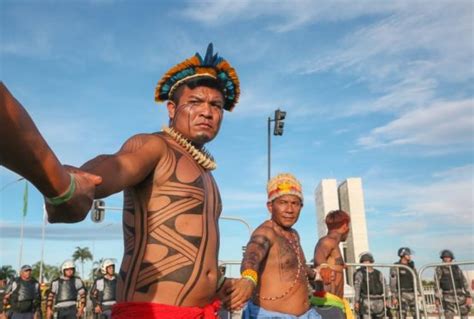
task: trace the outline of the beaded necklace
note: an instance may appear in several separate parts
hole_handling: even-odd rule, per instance
[[[209,170],[214,170],[217,166],[212,155],[203,147],[202,149],[198,149],[193,145],[184,137],[178,132],[172,128],[163,125],[162,131],[169,135],[170,137],[186,150],[186,152],[190,154],[195,161],[201,165],[204,169]]]
[[[285,236],[283,236],[289,243],[291,247],[296,253],[298,266],[298,270],[294,280],[290,287],[282,294],[277,296],[271,297],[264,297],[257,293],[256,295],[261,299],[269,301],[273,301],[284,298],[284,297],[288,295],[295,286],[296,285],[301,273],[301,270],[303,266],[303,264],[301,260],[300,251],[299,247],[290,239]],[[296,237],[292,231],[291,233],[292,237],[294,237],[296,244],[298,241]],[[271,221],[273,225],[274,224],[272,219]]]

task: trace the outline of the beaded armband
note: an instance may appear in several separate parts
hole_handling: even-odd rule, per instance
[[[57,206],[62,204],[70,200],[72,197],[76,189],[75,179],[74,175],[69,173],[70,177],[71,177],[70,184],[68,188],[65,192],[58,196],[50,198],[46,197],[45,198],[46,202],[54,206]]]
[[[251,269],[245,269],[241,274],[242,278],[248,279],[249,280],[253,282],[255,286],[257,286],[258,280],[258,275],[256,271]]]

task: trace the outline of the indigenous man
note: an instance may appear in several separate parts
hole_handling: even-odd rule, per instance
[[[22,265],[20,272],[20,276],[13,280],[7,287],[3,301],[4,305],[9,304],[11,305],[9,318],[14,319],[41,319],[41,299],[38,281],[31,277],[32,269],[30,265]]]
[[[66,191],[74,187],[75,198],[63,203],[61,207],[67,212],[67,217],[59,215],[49,216],[50,220],[65,222],[72,222],[79,221],[85,218],[92,204],[95,186],[101,182],[101,177],[78,171],[68,174],[39,132],[32,120],[24,108],[13,96],[2,82],[0,82],[0,164],[24,177],[36,186],[39,191],[51,201],[55,203],[55,198],[62,195],[71,195]],[[81,186],[76,187],[76,183]]]
[[[440,252],[440,257],[447,266],[439,266],[435,268],[436,296],[436,305],[439,309],[441,299],[442,305],[446,319],[453,319],[455,314],[460,314],[463,319],[468,317],[472,303],[472,298],[469,289],[469,285],[462,271],[458,265],[450,265],[454,259],[454,255],[452,251],[446,249]]]
[[[167,101],[169,124],[161,133],[141,134],[131,137],[116,154],[101,155],[84,164],[81,169],[102,177],[102,183],[95,189],[95,198],[102,198],[124,190],[124,255],[117,282],[117,303],[113,309],[113,318],[141,317],[146,318],[214,318],[219,306],[216,293],[219,281],[218,260],[219,238],[218,221],[222,208],[219,192],[211,171],[217,167],[212,157],[204,148],[204,144],[214,139],[218,133],[223,119],[224,110],[231,111],[237,102],[240,92],[238,79],[234,69],[224,59],[213,53],[211,43],[204,59],[198,54],[170,69],[159,82],[156,89],[155,98],[158,102]],[[49,214],[67,216],[68,211],[50,203],[47,207]],[[226,291],[229,281],[220,291]],[[69,199],[57,199],[61,203]]]
[[[301,185],[297,179],[291,174],[280,174],[269,181],[267,187],[268,196],[267,207],[271,215],[271,219],[264,222],[254,231],[246,248],[241,267],[242,278],[236,283],[231,298],[232,309],[239,309],[252,296],[244,310],[243,317],[247,319],[262,318],[321,318],[314,309],[310,307],[308,275],[314,278],[315,272],[307,267],[305,257],[299,242],[299,235],[292,227],[298,220],[303,204],[303,195]]]
[[[325,318],[337,319],[342,318],[352,318],[353,316],[348,301],[343,299],[344,293],[344,261],[339,246],[340,243],[347,240],[350,229],[350,215],[341,210],[336,210],[328,213],[325,219],[329,234],[319,239],[314,251],[314,266],[320,275],[316,280],[314,297],[311,298],[312,304],[316,306],[317,311]]]
[[[90,298],[93,304],[93,311],[95,319],[111,319],[112,307],[116,302],[116,284],[117,280],[115,274],[115,263],[110,259],[105,259],[101,265],[100,270],[103,276],[97,279],[96,279],[91,289]]]
[[[385,318],[386,298],[390,298],[390,290],[382,273],[378,270],[370,266],[360,267],[354,274],[354,288],[355,292],[354,303],[354,310],[359,313],[359,318],[364,319],[378,319]],[[369,265],[374,263],[374,256],[369,252],[365,252],[360,255],[359,263]]]
[[[70,260],[65,260],[61,266],[61,276],[51,282],[51,288],[47,298],[47,310],[46,319],[50,319],[53,318],[53,312],[57,312],[55,318],[60,319],[73,319],[80,318],[84,315],[86,302],[86,290],[83,282],[79,277],[75,276],[75,267],[74,262]]]
[[[390,286],[392,294],[392,304],[399,314],[399,318],[405,318],[410,311],[414,318],[416,315],[416,306],[415,285],[417,285],[418,291],[420,293],[420,287],[416,278],[413,278],[413,275],[406,269],[398,267],[390,267]],[[414,262],[412,259],[412,250],[408,247],[401,247],[398,251],[399,261],[394,264],[409,266],[415,273],[415,277],[417,277],[417,274]]]

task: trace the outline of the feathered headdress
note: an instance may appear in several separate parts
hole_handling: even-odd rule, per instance
[[[170,69],[162,78],[158,83],[155,92],[155,101],[159,102],[163,102],[172,98],[174,91],[185,81],[193,78],[204,77],[214,78],[222,84],[225,101],[224,109],[231,112],[238,101],[240,93],[240,86],[238,77],[235,71],[226,60],[213,53],[213,46],[211,42],[208,46],[204,60],[198,52],[192,57],[178,64]]]
[[[304,198],[303,197],[302,187],[300,183],[292,174],[287,173],[283,173],[276,176],[269,180],[267,184],[268,202],[270,202],[279,197],[285,195],[294,195],[300,198],[302,203]]]

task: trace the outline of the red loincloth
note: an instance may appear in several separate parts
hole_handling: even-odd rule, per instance
[[[217,313],[220,308],[220,300],[216,300],[203,308],[199,307],[182,307],[170,305],[144,302],[121,302],[114,305],[112,309],[112,319],[131,319],[135,318],[144,319],[151,319],[155,318],[160,319],[219,319]]]

